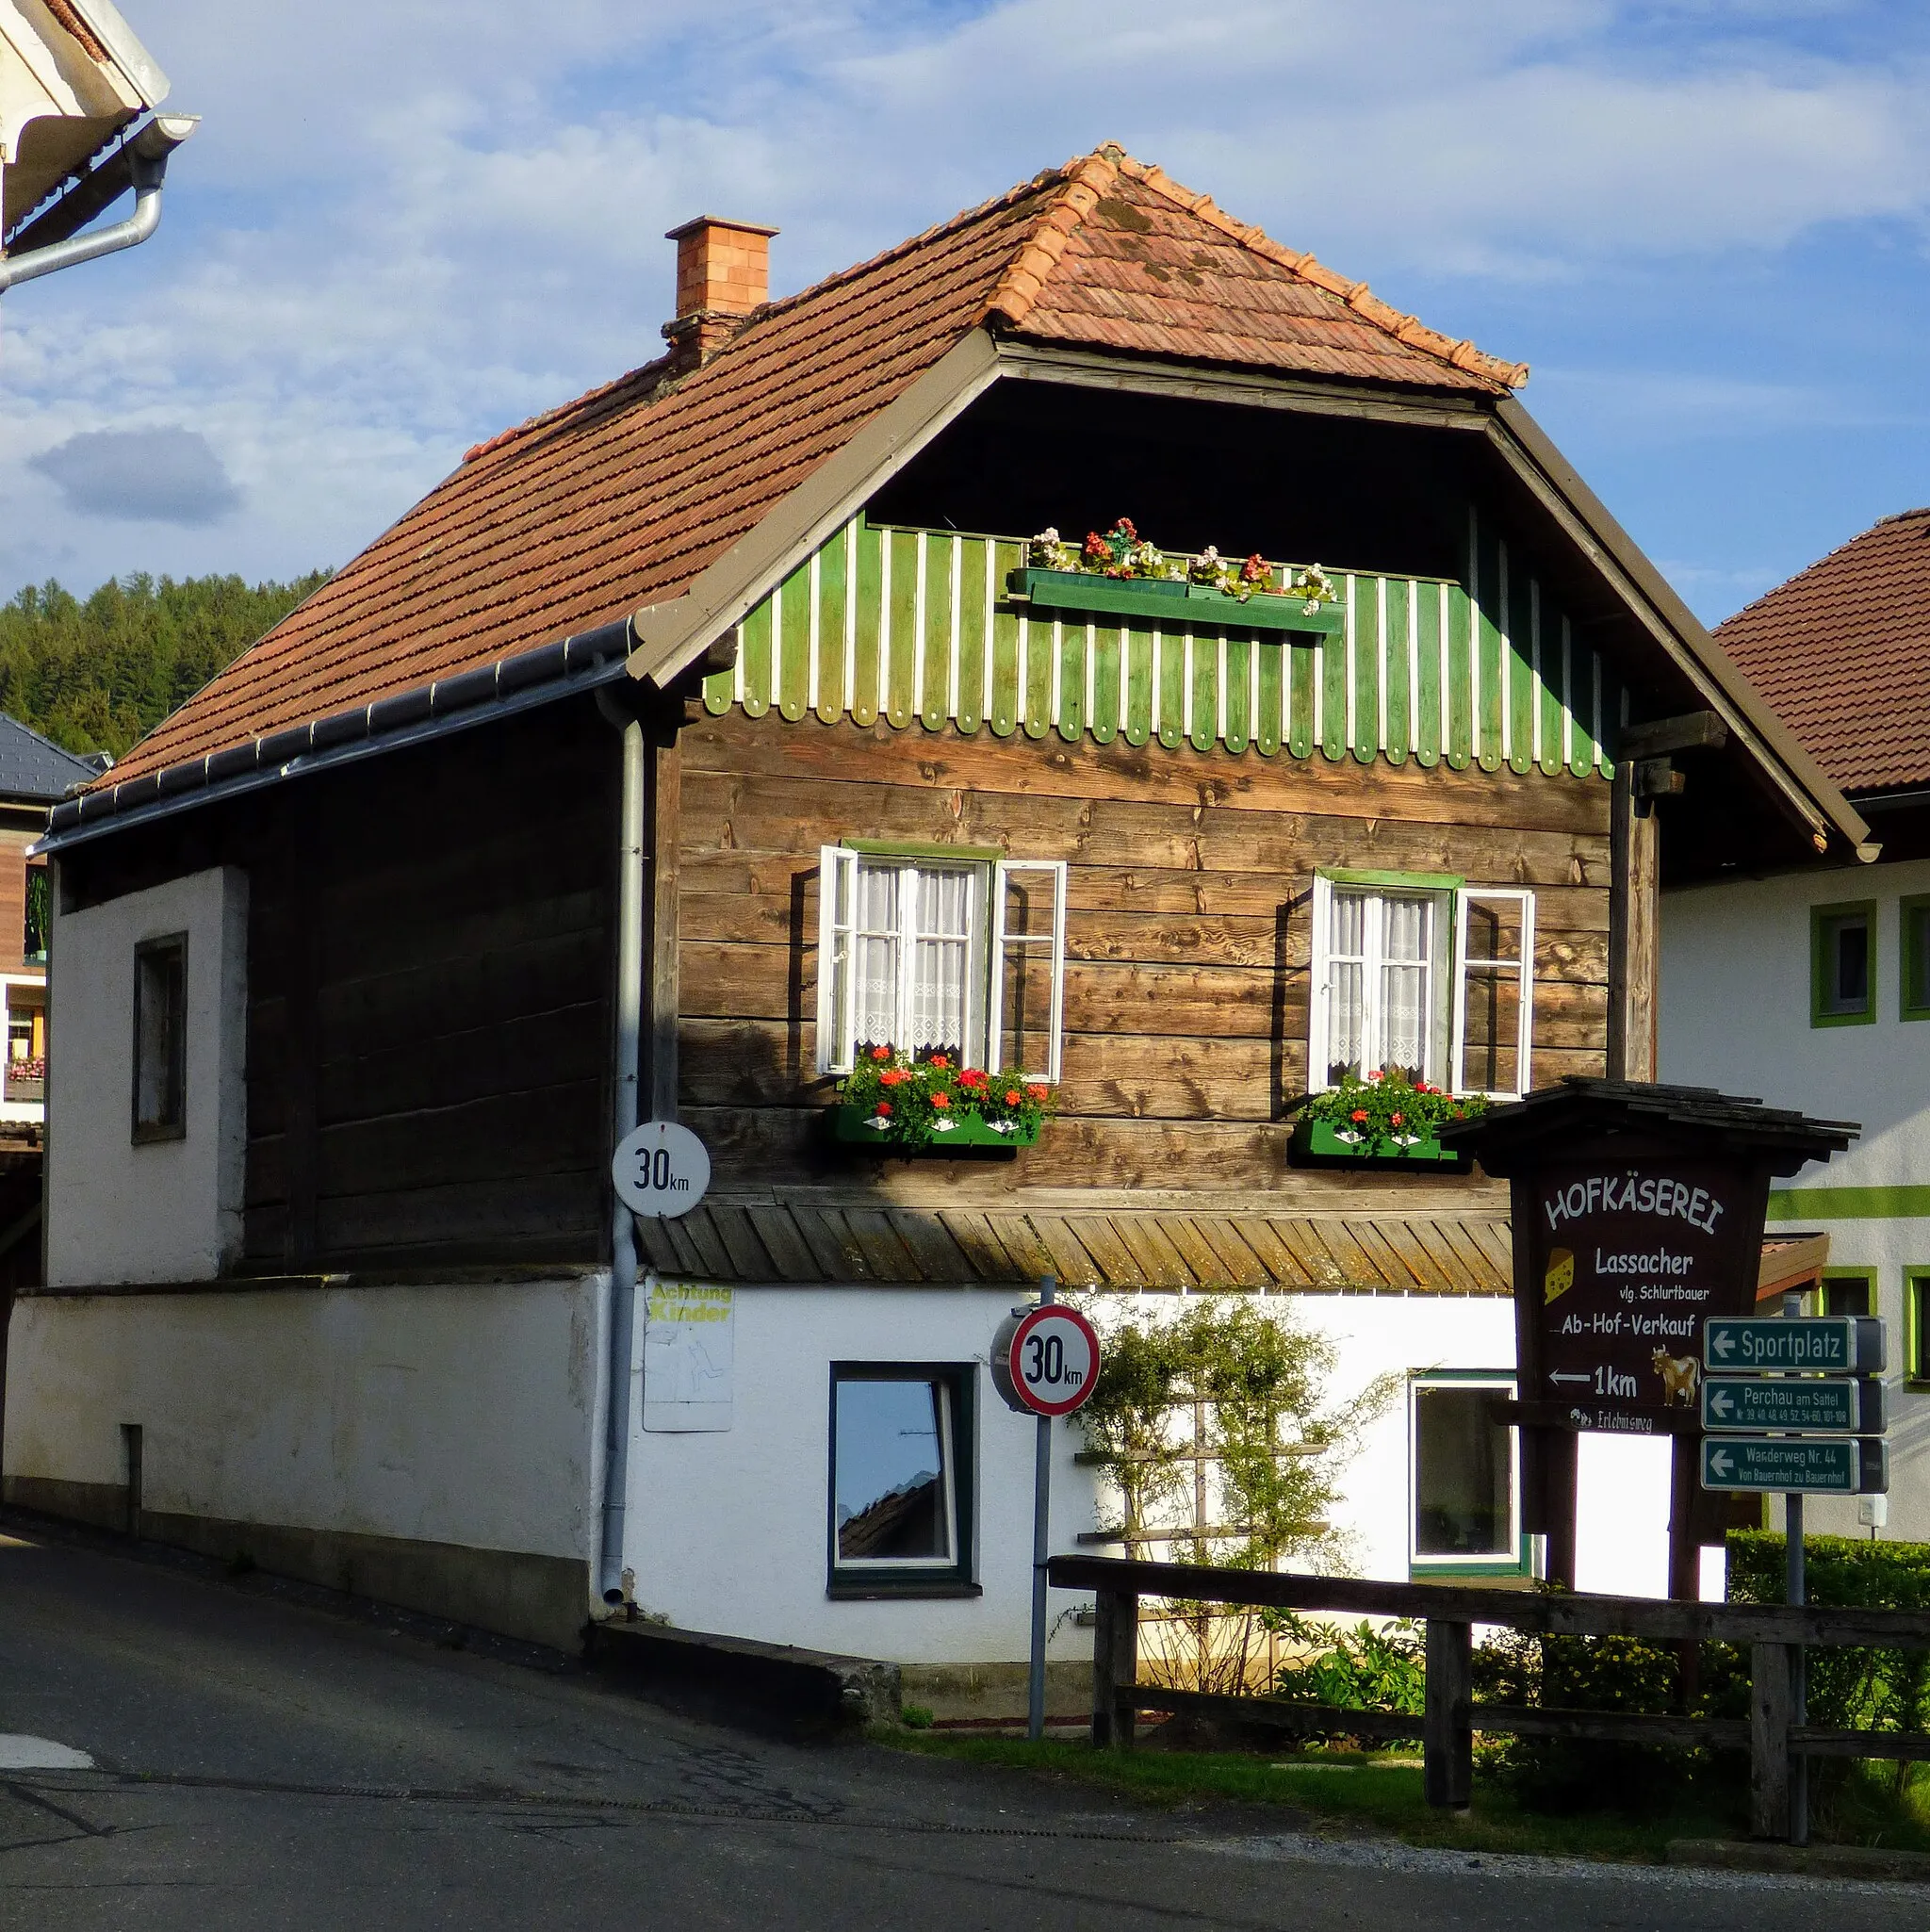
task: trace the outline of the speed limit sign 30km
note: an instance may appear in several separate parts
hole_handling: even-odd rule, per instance
[[[990,1360],[992,1378],[1004,1400],[1014,1410],[1048,1417],[1065,1416],[1079,1409],[1094,1391],[1100,1361],[1100,1343],[1091,1323],[1075,1307],[1052,1302],[1009,1317],[995,1335]]]

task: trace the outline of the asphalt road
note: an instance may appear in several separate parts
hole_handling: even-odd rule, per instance
[[[1696,1927],[1696,1932],[1849,1932],[1930,1924],[1930,1889],[1642,1873],[1327,1842],[1296,1833],[1304,1821],[1110,1809],[1095,1794],[858,1745],[800,1749],[680,1719],[525,1653],[438,1648],[431,1629],[344,1615],[266,1583],[130,1558],[15,1527],[0,1547],[0,1732],[48,1740],[92,1757],[94,1769],[0,1769],[0,1928],[387,1932],[387,1928],[676,1927],[678,1932],[936,1932],[1039,1927],[1059,1932],[1512,1928]]]

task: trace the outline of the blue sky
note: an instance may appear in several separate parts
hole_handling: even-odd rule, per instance
[[[1713,621],[1887,513],[1930,500],[1930,8],[1914,0],[712,0],[697,10],[662,0],[331,0],[331,5],[125,0],[123,8],[204,127],[175,160],[161,234],[133,254],[25,287],[0,303],[0,596],[52,575],[81,588],[127,570],[281,576],[344,560],[453,466],[466,445],[649,357],[671,305],[671,225],[699,210],[777,223],[773,287],[784,293],[1108,138],[1445,330],[1534,367],[1524,401],[1694,607]]]

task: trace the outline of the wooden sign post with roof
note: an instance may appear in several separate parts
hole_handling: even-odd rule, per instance
[[[1711,1316],[1747,1316],[1755,1311],[1769,1184],[1846,1147],[1858,1130],[1853,1123],[1817,1121],[1710,1090],[1574,1077],[1440,1135],[1511,1184],[1518,1397],[1504,1412],[1521,1430],[1523,1529],[1548,1537],[1548,1578],[1572,1589],[1575,1578],[1577,1436],[1584,1431],[1670,1436],[1674,1442],[1670,1535],[1670,1596],[1697,1596],[1697,1547],[1723,1538],[1725,1499],[1698,1486],[1699,1387],[1704,1325]]]

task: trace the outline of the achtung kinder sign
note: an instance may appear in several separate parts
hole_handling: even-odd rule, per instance
[[[1557,1163],[1526,1177],[1533,1203],[1528,1280],[1533,1385],[1520,1389],[1522,1400],[1560,1403],[1571,1428],[1650,1433],[1670,1427],[1669,1409],[1698,1413],[1702,1325],[1709,1316],[1752,1313],[1756,1253],[1760,1242],[1760,1188],[1734,1165],[1653,1157]]]

